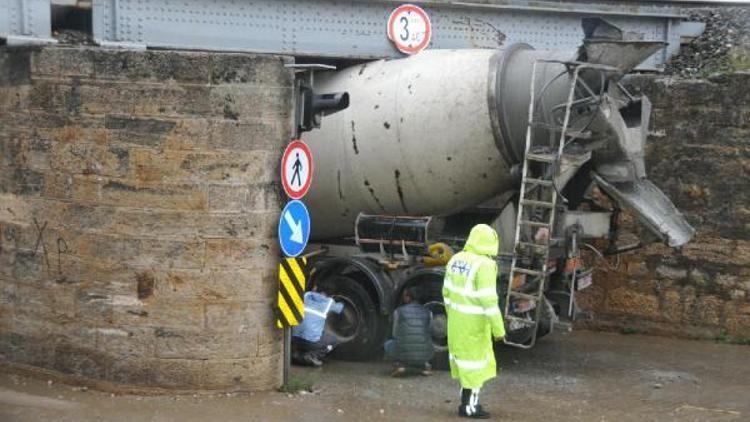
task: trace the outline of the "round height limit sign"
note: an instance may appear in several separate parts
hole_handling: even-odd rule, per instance
[[[423,9],[417,6],[409,4],[405,4],[398,7],[392,12],[388,20],[387,33],[388,37],[394,44],[397,49],[403,53],[411,55],[418,53],[423,50],[429,45],[431,38],[431,23],[428,15]]]
[[[284,189],[288,196],[293,199],[301,199],[308,191],[311,184],[313,173],[313,160],[310,148],[303,141],[295,140],[288,145],[285,151],[282,159],[281,176]]]

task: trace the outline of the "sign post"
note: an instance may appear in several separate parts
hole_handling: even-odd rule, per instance
[[[283,385],[288,386],[291,355],[291,327],[299,324],[304,316],[304,293],[306,289],[308,275],[306,258],[282,258],[279,265],[279,290],[277,295],[276,316],[277,314],[276,324],[278,328],[284,328],[284,352]]]
[[[275,311],[277,316],[276,325],[284,330],[284,351],[283,380],[284,386],[288,386],[291,356],[291,327],[300,324],[304,317],[304,294],[307,284],[307,258],[300,257],[307,246],[311,229],[311,221],[307,207],[300,200],[308,191],[311,185],[314,167],[311,149],[302,141],[294,140],[287,147],[282,157],[281,170],[281,179],[284,190],[291,199],[281,212],[278,228],[278,235],[280,246],[285,258],[281,258],[279,266],[279,287]]]

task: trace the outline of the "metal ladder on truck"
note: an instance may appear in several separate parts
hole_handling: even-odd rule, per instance
[[[553,60],[538,60],[533,63],[531,93],[522,177],[517,216],[514,249],[504,309],[504,317],[511,331],[522,328],[532,330],[530,339],[522,343],[515,343],[505,338],[505,344],[525,349],[533,347],[536,341],[543,308],[547,306],[544,296],[545,289],[551,272],[549,265],[550,251],[553,241],[556,208],[559,194],[555,178],[567,141],[584,136],[582,132],[569,127],[572,107],[597,102],[600,97],[579,77],[582,70],[587,69],[602,72],[618,71],[613,67],[580,62],[565,62]],[[553,107],[558,110],[565,109],[561,126],[537,119],[537,103],[536,77],[538,63],[551,63],[563,65],[568,73],[573,72],[566,103]],[[545,145],[533,138],[536,127],[547,129],[552,135],[545,138]],[[583,93],[579,99],[575,98],[576,92]],[[519,303],[525,304],[526,309],[517,307]],[[553,135],[557,131],[561,132],[559,138]],[[517,276],[519,281],[524,280],[523,284],[516,282]],[[556,145],[552,140],[558,138]]]

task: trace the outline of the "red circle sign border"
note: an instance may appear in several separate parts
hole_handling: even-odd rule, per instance
[[[431,40],[431,34],[432,30],[431,25],[431,21],[428,15],[421,7],[411,4],[404,4],[393,10],[388,20],[387,31],[387,36],[393,43],[397,49],[403,53],[411,55],[418,53],[425,49],[429,44]],[[395,41],[392,31],[392,27],[394,20],[398,13],[399,13],[405,10],[410,10],[420,15],[425,20],[426,26],[426,32],[425,39],[418,45],[411,48],[399,45],[399,43]]]
[[[286,194],[292,199],[298,200],[305,196],[310,188],[314,172],[314,168],[312,152],[307,144],[300,140],[293,140],[286,148],[282,157],[281,170],[281,177],[283,188]],[[290,157],[291,151],[296,148],[302,149],[307,156],[310,169],[309,175],[305,184],[300,190],[296,192],[290,187],[290,183],[287,179],[285,170],[287,161]]]

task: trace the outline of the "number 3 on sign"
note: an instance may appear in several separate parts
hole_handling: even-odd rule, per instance
[[[413,55],[423,50],[429,45],[431,37],[431,25],[430,20],[427,14],[422,8],[410,4],[406,4],[398,7],[392,12],[388,21],[387,33],[388,37],[394,44],[398,50],[406,54]]]

